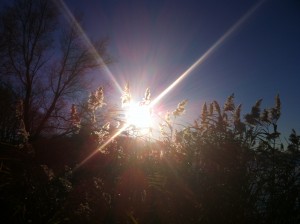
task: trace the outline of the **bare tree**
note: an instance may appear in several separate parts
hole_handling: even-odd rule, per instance
[[[24,113],[23,118],[26,129],[32,137],[37,137],[44,131],[63,129],[66,118],[66,103],[70,97],[76,96],[76,93],[84,88],[82,84],[85,76],[89,70],[102,66],[110,62],[110,58],[106,52],[107,40],[101,40],[89,45],[85,44],[83,34],[80,29],[77,29],[76,23],[72,24],[68,23],[62,29],[62,21],[59,16],[58,10],[53,2],[48,0],[16,0],[11,6],[6,8],[1,14],[0,37],[0,73],[7,81],[11,83],[22,99],[24,104]],[[100,55],[102,59],[96,57]]]
[[[16,118],[14,103],[15,102],[17,97],[9,86],[7,86],[3,83],[2,83],[0,79],[0,142],[4,142],[9,143],[14,142],[16,138],[16,131],[18,127],[18,122]]]

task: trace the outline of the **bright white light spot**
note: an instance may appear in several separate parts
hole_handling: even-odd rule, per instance
[[[131,125],[138,129],[142,129],[149,128],[152,126],[152,121],[153,121],[152,117],[151,110],[150,106],[132,102],[128,107],[127,111],[126,112],[126,123],[127,121],[128,125]]]

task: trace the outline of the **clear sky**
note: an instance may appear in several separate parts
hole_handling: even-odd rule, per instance
[[[260,1],[220,0],[201,1],[197,0],[180,1],[172,0],[147,1],[135,0],[109,0],[105,1],[93,0],[79,1],[69,0],[65,2],[73,12],[79,12],[83,14],[87,35],[92,38],[107,35],[110,39],[110,52],[117,61],[109,67],[122,86],[128,80],[136,97],[142,97],[146,87],[150,87],[154,95],[158,95],[162,91],[204,54],[208,49],[252,8]],[[300,2],[296,0],[264,0],[261,5],[208,56],[205,61],[198,66],[161,101],[160,106],[168,108],[175,108],[178,102],[183,99],[190,100],[186,116],[195,118],[199,115],[203,101],[211,101],[215,99],[223,103],[231,93],[235,93],[237,103],[242,103],[244,113],[248,112],[257,99],[264,98],[262,107],[269,107],[273,105],[275,95],[279,93],[282,101],[282,115],[279,127],[282,132],[288,132],[292,127],[300,132]]]
[[[200,113],[202,104],[206,101],[218,100],[222,104],[231,93],[235,94],[235,103],[243,103],[243,113],[249,112],[252,106],[258,99],[263,98],[263,107],[272,107],[275,95],[279,93],[282,101],[282,115],[278,130],[287,134],[294,127],[300,134],[300,0],[267,0],[262,2],[255,0],[153,0],[146,1],[140,0],[65,0],[66,4],[72,12],[81,13],[83,17],[84,27],[87,35],[92,39],[104,36],[110,38],[109,51],[116,62],[109,67],[116,79],[122,86],[128,81],[135,97],[142,98],[146,87],[150,88],[154,97],[166,88],[184,72],[221,38],[224,34],[256,5],[261,3],[236,29],[207,56],[205,61],[199,65],[162,99],[158,106],[164,108],[175,108],[178,102],[184,99],[189,99],[186,118],[197,118]]]

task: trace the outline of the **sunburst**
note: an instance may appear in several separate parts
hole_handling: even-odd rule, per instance
[[[125,113],[125,117],[127,125],[132,126],[136,129],[139,130],[148,129],[152,127],[153,123],[153,117],[151,111],[151,107],[148,105],[143,104],[141,103],[131,102],[128,106]]]

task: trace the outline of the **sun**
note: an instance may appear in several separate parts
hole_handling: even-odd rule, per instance
[[[128,107],[125,114],[126,122],[128,125],[133,126],[137,129],[147,129],[152,127],[153,123],[153,119],[150,106],[149,105],[141,104],[142,103],[131,102],[128,106]]]

